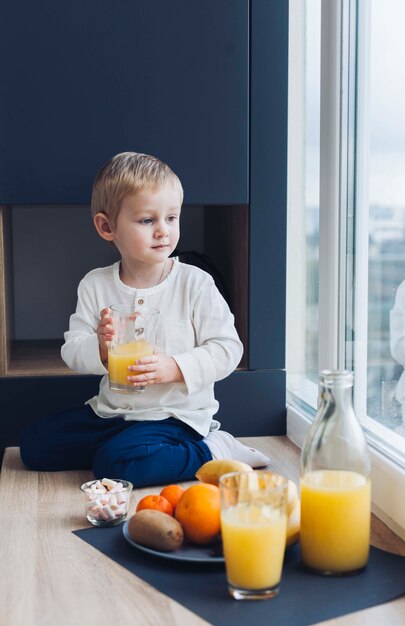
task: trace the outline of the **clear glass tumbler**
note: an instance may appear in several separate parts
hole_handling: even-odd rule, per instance
[[[124,521],[127,517],[133,485],[128,481],[121,479],[107,479],[103,478],[102,480],[91,480],[81,485],[81,490],[84,496],[85,506],[85,514],[88,521],[95,526],[114,526]]]
[[[132,373],[128,371],[128,366],[136,364],[137,359],[154,354],[157,344],[159,329],[159,309],[153,308],[144,313],[135,311],[130,305],[120,304],[110,306],[114,330],[114,335],[109,347],[108,356],[109,388],[117,392],[131,394],[143,393],[145,386],[135,386],[126,379]]]
[[[219,482],[221,494],[221,527],[229,594],[236,599],[265,599],[274,597],[279,590],[286,543],[287,515],[287,494],[288,482],[286,478],[267,470],[258,470],[253,472],[236,472],[223,475]]]

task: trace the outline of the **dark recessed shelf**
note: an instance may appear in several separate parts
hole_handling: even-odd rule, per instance
[[[77,286],[81,277],[91,268],[111,264],[111,249],[101,247],[88,214],[88,207],[52,207],[52,211],[42,207],[8,207],[0,207],[0,376],[26,377],[33,376],[63,376],[75,374],[63,362],[60,355],[63,333],[67,328],[69,316],[74,310]],[[248,356],[248,205],[218,206],[187,207],[185,218],[189,222],[181,241],[183,249],[199,243],[201,252],[208,257],[222,279],[226,289],[228,303],[235,317],[235,325],[244,346],[244,354],[239,368],[247,369]],[[76,231],[82,238],[78,245],[64,238],[60,231],[58,211],[70,212],[70,220],[76,224]],[[31,229],[38,228],[44,232],[42,248],[38,251],[38,241],[29,235]],[[68,263],[73,249],[75,257]],[[47,339],[47,335],[57,337],[61,339]]]

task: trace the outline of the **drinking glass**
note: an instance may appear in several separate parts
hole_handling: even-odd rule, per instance
[[[128,371],[128,366],[136,364],[137,359],[154,354],[158,343],[159,323],[159,310],[155,308],[150,309],[146,312],[136,312],[130,305],[122,304],[110,306],[114,330],[114,335],[108,350],[108,362],[109,384],[110,389],[120,393],[135,394],[141,393],[145,390],[145,386],[135,386],[126,378],[132,373]]]
[[[87,520],[95,526],[114,526],[124,521],[127,517],[133,486],[131,482],[121,479],[109,479],[103,478],[89,481],[81,485],[80,489],[84,495],[85,505],[85,512]],[[105,483],[110,484],[110,488],[104,487]]]
[[[287,517],[287,490],[288,482],[286,478],[267,470],[258,470],[251,472],[235,472],[223,475],[219,482],[221,497],[221,527],[229,594],[236,599],[265,599],[274,597],[279,590],[286,543]]]

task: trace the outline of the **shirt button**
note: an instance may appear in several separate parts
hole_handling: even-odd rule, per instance
[[[144,304],[144,299],[139,299],[138,302],[139,306],[140,305]]]

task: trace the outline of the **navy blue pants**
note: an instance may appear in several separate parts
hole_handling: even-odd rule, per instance
[[[169,418],[157,421],[126,421],[120,417],[104,419],[97,416],[90,406],[86,405],[77,409],[50,416],[28,427],[22,434],[20,441],[20,454],[24,465],[30,469],[40,471],[57,471],[91,469],[97,478],[109,477],[126,479],[133,483],[135,487],[140,487],[193,479],[196,471],[205,462],[213,458],[206,444],[202,441],[203,437],[186,424],[174,418]]]

